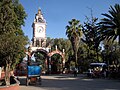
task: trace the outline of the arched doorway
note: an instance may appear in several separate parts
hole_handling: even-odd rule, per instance
[[[63,70],[65,63],[64,53],[58,50],[54,50],[56,51],[53,51],[48,54],[49,60],[49,67],[48,67],[50,72],[54,74],[61,73],[63,72]],[[57,56],[61,57],[61,60],[57,58],[55,58],[56,56],[59,57]]]
[[[29,56],[28,61],[28,65],[38,65],[42,67],[42,71],[47,71],[48,69],[47,63],[46,63],[48,59],[48,52],[45,50],[41,48],[42,49],[37,49],[30,52],[28,53],[30,53]]]

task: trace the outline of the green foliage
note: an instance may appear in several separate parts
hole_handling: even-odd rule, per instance
[[[53,45],[53,41],[55,41],[49,37],[47,37],[46,43],[46,47],[52,48],[50,47]]]
[[[17,19],[15,23],[14,23],[17,28],[21,28],[22,27],[20,26],[25,24],[24,19],[26,19],[27,13],[26,15],[25,11],[23,7],[19,2],[19,0],[12,0],[14,8],[14,12],[16,13],[17,17]]]
[[[44,64],[45,60],[45,55],[39,52],[36,52],[34,55],[36,62],[41,65]]]
[[[61,64],[62,62],[62,57],[58,54],[54,54],[51,58],[51,60],[55,62],[56,63],[57,63]]]
[[[112,40],[107,41],[106,39],[103,41],[104,45],[104,50],[102,51],[102,55],[103,61],[107,63],[108,65],[112,65],[114,61],[117,65],[118,64],[120,63],[119,58],[120,58],[120,54],[119,49],[120,51],[119,46],[117,42],[112,42]]]
[[[17,16],[14,11],[14,8],[12,4],[12,0],[1,0],[0,3],[0,34],[7,33],[8,32],[12,32],[16,30],[16,28],[14,24],[15,20],[16,22]]]
[[[0,60],[1,58],[0,62],[1,60],[0,65],[2,66],[6,66],[8,63],[11,64],[11,69],[14,69],[14,66],[17,65],[15,64],[19,62],[20,58],[23,58],[25,54],[25,45],[27,44],[26,39],[27,41],[27,38],[22,36],[23,35],[16,36],[16,34],[12,33],[9,34],[9,33],[5,34],[4,34],[0,36],[1,39],[0,40],[1,44],[0,42],[0,48],[1,46],[0,51]],[[10,60],[7,59],[10,57]]]
[[[15,65],[22,59],[20,58],[23,58],[25,54],[25,46],[28,42],[28,38],[25,36],[24,35],[24,34],[21,28],[21,25],[24,25],[24,20],[26,16],[26,14],[23,7],[22,6],[18,1],[19,0],[1,0],[0,3],[0,66],[3,66],[5,69],[6,74],[5,78],[6,82],[6,85],[9,85],[10,84],[9,79],[9,74],[11,69],[14,69]]]
[[[100,28],[100,27],[98,23],[98,18],[96,18],[92,16],[91,17],[91,18],[86,17],[87,21],[85,22],[84,23],[83,29],[82,30],[85,36],[86,37],[81,40],[88,46],[88,51],[87,49],[88,53],[87,52],[88,56],[89,60],[91,57],[94,61],[95,60],[99,61],[99,55],[98,57],[100,49],[99,46],[100,42],[104,39],[101,37]]]
[[[108,39],[108,40],[112,39],[114,41],[119,35],[119,45],[120,43],[120,5],[119,4],[115,4],[113,8],[113,6],[110,6],[109,11],[108,9],[109,14],[106,13],[101,15],[105,16],[105,18],[101,19],[101,23],[100,21],[101,27],[103,29],[101,29],[103,36],[101,36]]]
[[[80,38],[82,36],[81,27],[80,21],[75,19],[73,19],[67,23],[69,23],[70,24],[66,26],[66,34],[68,38],[71,42],[74,53],[76,65],[77,67],[77,54],[79,46]]]

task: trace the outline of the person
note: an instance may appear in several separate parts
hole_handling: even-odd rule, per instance
[[[77,77],[77,69],[75,67],[74,72],[74,77]]]

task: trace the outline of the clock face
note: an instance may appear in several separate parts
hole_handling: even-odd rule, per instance
[[[43,27],[38,27],[37,30],[38,34],[39,33],[43,32]]]

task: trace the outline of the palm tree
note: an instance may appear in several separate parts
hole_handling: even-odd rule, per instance
[[[75,19],[73,19],[67,23],[69,23],[70,24],[66,26],[66,30],[67,28],[66,33],[66,34],[69,39],[71,42],[74,53],[75,61],[75,65],[77,68],[77,54],[79,46],[80,40],[81,35],[82,37],[81,26],[80,21]]]
[[[108,40],[113,39],[113,42],[118,36],[119,38],[118,37],[119,41],[119,45],[120,43],[120,5],[119,4],[115,4],[114,7],[110,6],[109,11],[108,10],[109,14],[105,14],[107,13],[101,15],[105,16],[106,17],[102,19],[100,23],[102,25],[102,29],[103,37],[107,38]]]

